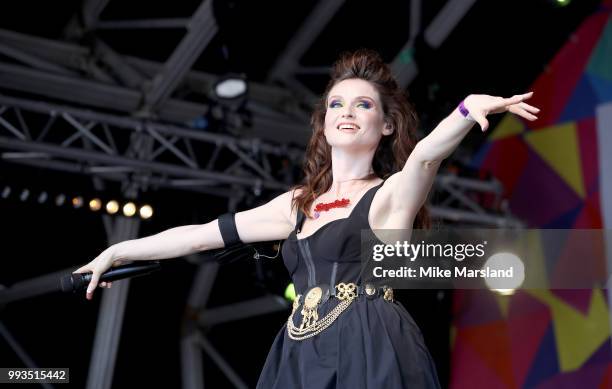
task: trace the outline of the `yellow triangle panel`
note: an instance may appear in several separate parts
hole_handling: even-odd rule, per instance
[[[530,293],[548,305],[552,311],[556,344],[558,352],[559,365],[561,372],[569,372],[579,369],[602,344],[603,342],[607,342],[610,335],[610,330],[608,314],[608,308],[601,289],[593,289],[588,314],[586,315],[557,297],[547,290],[531,290]],[[589,293],[585,289],[576,293]]]
[[[571,122],[531,132],[525,135],[525,140],[581,198],[585,198],[585,192],[582,175],[579,150],[575,123]]]

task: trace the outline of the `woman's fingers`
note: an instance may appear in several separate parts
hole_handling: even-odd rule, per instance
[[[508,111],[511,106],[519,104],[528,99],[532,97],[533,93],[534,92],[529,92],[529,93],[518,95],[513,96],[509,98],[502,99],[502,103],[506,108]]]
[[[533,114],[536,114],[540,112],[540,109],[530,105],[523,102],[522,102],[518,104],[519,106],[520,107],[529,112]]]
[[[521,95],[523,100],[526,100],[532,97],[534,92],[532,91]]]
[[[99,282],[100,275],[99,272],[95,271],[92,273],[92,277],[90,282],[87,288],[86,294],[86,298],[90,301],[93,297],[93,294],[95,289]]]
[[[510,112],[532,121],[537,120],[537,116],[536,116],[529,112],[525,109],[518,105],[514,105],[509,108]]]

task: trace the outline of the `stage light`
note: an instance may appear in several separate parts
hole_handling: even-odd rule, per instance
[[[38,197],[38,203],[42,204],[43,203],[48,199],[48,194],[44,191],[40,193]]]
[[[223,100],[231,100],[238,99],[245,96],[248,88],[246,80],[242,76],[232,75],[228,75],[218,80],[213,89],[217,98]]]
[[[140,208],[139,213],[141,218],[146,220],[147,219],[151,218],[153,214],[153,210],[151,206],[147,205],[144,205]]]
[[[284,294],[285,299],[292,302],[296,299],[296,295],[295,288],[293,283],[290,283],[286,288]]]
[[[513,295],[516,291],[516,289],[515,289],[509,288],[511,289],[491,289],[492,291],[496,293],[504,296],[508,296]]]
[[[28,189],[24,189],[21,193],[19,198],[20,198],[21,201],[26,201],[28,199],[30,192]]]
[[[489,257],[483,266],[483,269],[488,268],[493,271],[511,272],[511,276],[507,277],[485,277],[484,281],[489,289],[497,293],[505,295],[510,295],[514,293],[516,289],[520,288],[524,281],[525,277],[525,270],[523,262],[519,257],[514,254],[506,252],[500,252]]]
[[[1,194],[2,198],[5,199],[9,197],[11,192],[11,188],[9,186],[5,186]]]
[[[80,196],[75,196],[72,200],[71,202],[74,208],[77,209],[82,207],[83,205],[83,198]]]
[[[89,206],[90,210],[95,212],[100,210],[102,206],[101,200],[97,198],[95,198],[89,201]]]
[[[66,199],[66,196],[62,194],[60,194],[56,196],[55,201],[56,206],[62,206],[64,203]]]
[[[123,214],[127,217],[133,217],[136,212],[136,207],[134,203],[130,202],[127,202],[123,207]]]
[[[117,213],[119,209],[119,205],[117,201],[114,200],[110,200],[106,205],[106,210],[110,215]]]

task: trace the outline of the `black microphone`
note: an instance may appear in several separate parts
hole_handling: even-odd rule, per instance
[[[161,265],[156,261],[143,263],[141,262],[118,266],[110,269],[101,275],[99,282],[106,282],[146,275],[158,270],[161,269]],[[62,292],[75,292],[86,288],[89,284],[92,277],[92,273],[71,273],[73,274],[61,278],[60,284]]]

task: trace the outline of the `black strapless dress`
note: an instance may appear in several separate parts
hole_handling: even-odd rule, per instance
[[[267,358],[257,386],[261,389],[324,389],[436,388],[440,387],[434,363],[424,343],[421,332],[410,315],[400,303],[385,301],[382,297],[370,299],[361,294],[337,318],[331,325],[315,336],[302,340],[294,340],[289,337],[286,323],[281,329],[274,342]],[[305,218],[303,213],[299,212],[295,229],[283,244],[282,253],[285,264],[293,280],[297,294],[303,294],[310,287],[321,284],[335,285],[341,282],[353,282],[360,286],[361,256],[361,229],[369,229],[368,214],[372,200],[382,183],[366,191],[347,218],[335,220],[319,228],[314,234],[300,240],[296,238]],[[319,307],[319,318],[322,318],[338,304],[338,299],[331,298]],[[294,325],[299,326],[301,319],[299,308],[294,316]],[[304,249],[309,250],[310,256],[303,255]]]

